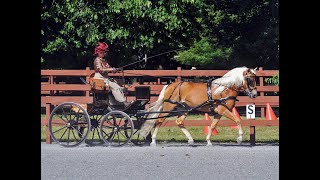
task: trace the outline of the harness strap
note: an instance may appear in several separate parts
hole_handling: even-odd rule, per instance
[[[209,79],[207,83],[207,90],[208,98],[208,102],[210,102],[210,108],[211,112],[214,112],[214,106],[212,102],[213,102],[212,97],[212,89],[211,91],[212,87],[211,88],[213,79]]]
[[[192,109],[186,104],[186,103],[178,101],[176,101],[169,99],[167,99],[163,101],[168,102],[169,102],[169,103],[181,105],[182,107],[188,110]]]
[[[178,96],[179,98],[179,102],[181,98],[180,95],[180,88],[183,82],[184,84],[184,81],[183,81],[179,83],[175,86],[175,87],[168,99],[169,100],[170,100],[177,87],[179,86]]]
[[[215,102],[213,101],[223,102],[227,100],[228,100],[232,99],[230,100],[240,101],[234,96],[227,96],[227,97],[219,99],[213,99],[208,101],[211,102]]]
[[[208,100],[211,101],[212,99],[212,92],[211,88],[213,79],[209,79],[207,83],[207,88]]]

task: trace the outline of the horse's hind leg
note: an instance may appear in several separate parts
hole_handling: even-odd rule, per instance
[[[152,141],[150,145],[151,146],[156,146],[156,137],[160,127],[163,122],[164,122],[166,118],[159,118],[158,120],[157,118],[156,125],[154,131],[152,135]],[[165,101],[164,106],[162,111],[169,111],[173,110],[176,106],[175,104],[167,103]],[[158,116],[161,117],[169,115],[169,113],[162,113]]]
[[[163,122],[164,122],[165,118],[161,118],[156,121],[156,125],[154,131],[152,135],[152,143],[151,141],[150,146],[156,146],[156,137],[160,127]]]
[[[213,129],[215,129],[217,125],[217,124],[219,121],[221,117],[222,116],[218,114],[216,115],[215,115],[213,120],[212,121],[208,134],[206,138],[207,144],[207,146],[212,146],[211,139],[211,137]]]
[[[190,145],[194,144],[194,141],[191,135],[187,129],[185,127],[183,123],[183,122],[185,119],[187,115],[188,114],[184,114],[177,117],[179,118],[176,120],[176,124],[179,126],[182,131],[186,136],[188,138],[188,142]]]

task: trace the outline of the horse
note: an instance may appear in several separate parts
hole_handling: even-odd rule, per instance
[[[203,113],[214,113],[214,117],[211,123],[208,134],[206,137],[207,146],[212,146],[211,137],[212,132],[216,127],[221,117],[224,116],[236,122],[239,135],[237,138],[237,143],[241,144],[243,137],[243,132],[239,118],[232,113],[232,109],[235,105],[237,99],[236,98],[240,92],[244,92],[251,98],[256,98],[257,94],[256,83],[255,79],[256,75],[256,69],[251,69],[244,66],[235,68],[229,71],[220,78],[214,80],[209,83],[197,82],[175,82],[163,87],[159,95],[158,100],[151,104],[148,111],[151,112],[160,112],[147,115],[146,119],[154,119],[152,120],[146,120],[141,127],[140,134],[145,137],[146,137],[154,126],[155,126],[150,146],[156,146],[156,138],[159,128],[171,111],[178,109],[179,110],[182,106],[192,108]],[[186,136],[190,145],[194,144],[194,141],[191,135],[184,125],[184,121],[188,114],[188,111],[177,115],[176,123],[178,126]],[[209,87],[211,84],[211,90]]]

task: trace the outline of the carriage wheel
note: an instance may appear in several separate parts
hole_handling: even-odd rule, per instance
[[[122,146],[126,144],[131,140],[134,128],[133,122],[132,121],[130,117],[125,113],[121,111],[111,111],[104,116],[100,124],[100,133],[104,142],[109,145],[114,146]],[[127,135],[125,135],[125,132],[127,132]]]
[[[74,103],[70,102],[66,102],[61,104],[54,108],[50,116],[49,121],[49,128],[50,134],[53,140],[57,143],[63,146],[67,147],[71,147],[76,146],[80,144],[85,140],[89,133],[91,126],[90,120],[89,116],[87,112],[81,105]]]
[[[95,109],[90,112],[91,129],[89,134],[88,135],[86,141],[85,139],[85,143],[91,146],[104,144],[104,142],[102,139],[100,132],[100,124],[104,114],[110,112],[110,109]]]
[[[138,120],[135,122],[137,123],[137,127],[136,128],[138,129],[134,129],[134,130],[131,140],[132,143],[138,146],[143,146],[150,145],[151,141],[151,132],[148,134],[146,138],[144,138],[141,134],[140,136],[140,131],[139,131],[143,122],[142,122]],[[129,136],[126,130],[124,135]]]

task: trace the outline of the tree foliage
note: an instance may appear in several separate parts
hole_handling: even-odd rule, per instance
[[[177,61],[171,59],[176,53],[169,53],[152,59],[147,63],[146,68],[151,69],[161,65],[167,69],[182,65],[187,66],[196,65],[202,67],[210,67],[215,68],[219,67],[230,68],[237,65],[248,64],[255,66],[270,66],[270,68],[277,68],[278,62],[278,17],[277,13],[278,5],[278,0],[219,0],[215,1],[207,0],[156,0],[92,0],[66,0],[62,1],[48,0],[42,0],[41,21],[41,53],[42,68],[62,68],[66,69],[77,68],[84,68],[92,63],[94,47],[97,41],[104,41],[109,44],[110,50],[108,57],[112,66],[120,66],[134,61],[133,56],[146,53],[150,56],[175,49],[190,47],[189,51],[181,52]],[[138,64],[131,68],[139,68]]]
[[[265,82],[269,84],[271,84],[279,86],[279,74],[278,74],[276,75],[275,75],[270,78],[265,78]]]
[[[201,39],[201,40],[194,43],[194,46],[187,50],[179,52],[177,58],[176,58],[178,62],[188,65],[193,66],[211,68],[224,68],[219,66],[224,65],[226,65],[223,63],[227,62],[232,52],[232,48],[220,47],[216,47],[215,45],[211,44],[205,39]]]

